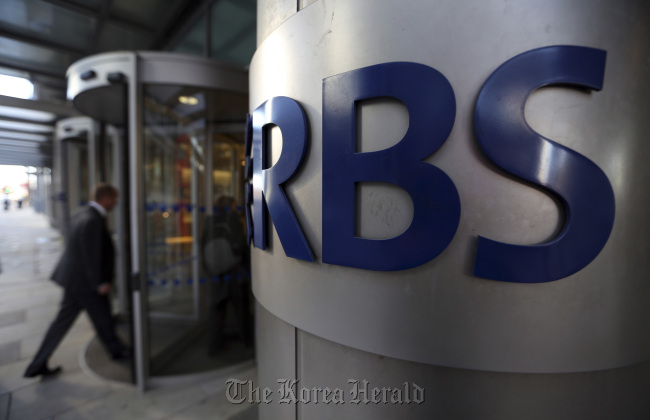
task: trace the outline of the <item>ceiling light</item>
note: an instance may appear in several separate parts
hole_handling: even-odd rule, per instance
[[[24,120],[28,120],[36,122],[50,122],[56,119],[56,115],[51,113],[42,111],[27,109],[13,107],[0,105],[0,116],[4,117],[20,119]]]
[[[34,91],[34,86],[30,81],[24,78],[0,74],[0,95],[2,95],[24,99],[32,99]]]
[[[32,123],[16,122],[14,121],[0,120],[0,129],[5,129],[12,130],[29,132],[38,133],[46,133],[53,132],[54,130],[53,126]]]
[[[187,105],[196,105],[200,102],[199,101],[196,97],[190,96],[180,96],[178,99],[180,103]]]
[[[11,139],[25,140],[30,141],[38,141],[45,142],[49,140],[49,138],[47,135],[28,133],[16,132],[10,131],[0,130],[0,137]]]

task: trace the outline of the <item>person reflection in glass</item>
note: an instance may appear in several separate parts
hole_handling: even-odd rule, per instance
[[[209,330],[208,355],[212,358],[228,348],[228,338],[226,320],[228,301],[232,304],[237,330],[232,333],[233,337],[239,336],[247,346],[252,344],[252,323],[249,304],[250,283],[246,271],[249,257],[241,214],[237,210],[235,198],[228,196],[222,196],[217,200],[214,214],[207,217],[201,241],[204,268],[209,277],[210,303],[209,308]]]

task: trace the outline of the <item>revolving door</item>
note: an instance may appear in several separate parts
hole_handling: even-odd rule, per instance
[[[89,158],[89,149],[94,141],[94,122],[89,117],[73,117],[62,120],[57,123],[54,145],[54,154],[53,158],[54,170],[53,184],[55,201],[53,216],[53,224],[63,235],[67,235],[71,216],[75,211],[88,202],[90,189],[94,181],[90,179],[92,163]]]
[[[250,363],[254,356],[252,341],[252,312],[250,302],[250,275],[242,212],[244,128],[248,104],[246,72],[210,60],[170,53],[122,52],[93,56],[75,63],[68,71],[68,96],[81,111],[96,119],[116,126],[122,135],[119,142],[124,153],[120,157],[122,215],[126,231],[122,244],[129,275],[131,319],[129,335],[134,347],[133,379],[141,390],[188,375],[201,375],[234,365]]]

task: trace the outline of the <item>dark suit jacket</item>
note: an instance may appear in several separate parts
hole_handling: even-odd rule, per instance
[[[88,293],[97,292],[97,288],[103,283],[111,283],[114,275],[114,266],[115,250],[105,220],[97,210],[89,205],[75,213],[72,219],[69,234],[64,252],[51,278],[67,291],[74,292]]]

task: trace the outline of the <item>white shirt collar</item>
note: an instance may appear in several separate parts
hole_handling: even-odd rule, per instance
[[[106,217],[107,216],[107,212],[105,208],[98,203],[94,201],[90,201],[88,204],[92,207],[96,209],[103,217]]]

